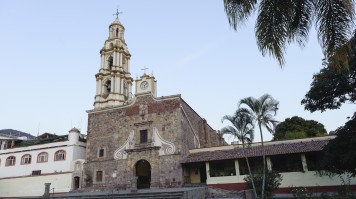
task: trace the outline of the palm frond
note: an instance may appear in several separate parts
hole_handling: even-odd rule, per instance
[[[304,47],[308,40],[310,28],[312,24],[313,18],[314,4],[312,0],[293,0],[291,1],[292,11],[291,16],[288,29],[289,29],[288,40],[289,38],[289,43],[293,41],[296,41],[299,45],[300,47]]]
[[[269,54],[271,56],[275,57],[281,66],[283,66],[285,62],[284,57],[286,47],[287,39],[289,38],[290,34],[289,30],[290,26],[291,18],[293,11],[292,0],[264,0],[260,2],[260,3],[258,16],[255,29],[256,33],[257,44],[259,48],[263,55]]]
[[[336,51],[339,48],[347,43],[349,39],[351,34],[351,30],[354,25],[355,12],[353,6],[353,0],[316,0],[315,13],[316,21],[318,32],[318,38],[323,50],[326,57],[327,58],[331,57]]]
[[[237,132],[235,128],[231,126],[227,126],[223,128],[222,128],[220,132],[221,132],[222,135],[229,134],[234,135],[235,137],[236,132]]]
[[[257,2],[257,0],[224,0],[224,8],[227,15],[230,26],[234,28],[235,31],[240,25],[241,25],[245,23],[245,22],[255,9]]]

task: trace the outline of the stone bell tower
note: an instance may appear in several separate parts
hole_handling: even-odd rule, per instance
[[[124,33],[125,29],[117,17],[109,26],[109,37],[105,42],[103,47],[100,51],[101,57],[101,63],[99,71],[95,76],[96,78],[96,92],[94,104],[94,109],[110,107],[121,105],[131,100],[133,96],[131,92],[133,79],[131,78],[130,69],[130,60],[131,54],[130,54],[124,39]]]

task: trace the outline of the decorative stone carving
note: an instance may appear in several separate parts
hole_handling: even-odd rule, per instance
[[[124,144],[123,145],[123,146],[118,149],[114,152],[114,159],[117,160],[123,159],[127,159],[127,154],[125,150],[128,149],[133,149],[135,144],[134,135],[134,131],[131,131],[129,134],[128,138]]]
[[[148,107],[146,103],[144,104],[140,104],[139,107],[139,114],[142,118],[142,120],[147,120],[146,114],[147,116],[148,112]]]
[[[167,155],[174,154],[176,150],[176,149],[175,145],[171,142],[167,141],[162,138],[158,132],[157,128],[154,127],[153,130],[152,140],[152,144],[153,146],[157,146],[161,147],[159,151],[159,155]]]

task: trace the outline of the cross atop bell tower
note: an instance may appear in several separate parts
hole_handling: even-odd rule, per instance
[[[99,71],[95,76],[96,78],[96,94],[94,104],[94,109],[110,107],[121,105],[131,100],[133,96],[131,92],[133,79],[131,78],[130,69],[130,60],[131,54],[130,54],[126,43],[124,37],[124,33],[125,29],[119,20],[117,16],[121,13],[117,10],[115,14],[117,18],[109,25],[109,34],[108,38],[105,42],[104,45],[100,51],[101,59],[101,63]]]

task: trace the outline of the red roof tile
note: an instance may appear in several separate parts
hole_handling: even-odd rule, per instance
[[[280,143],[265,145],[264,147],[265,151],[265,155],[269,156],[270,155],[300,153],[316,151],[321,151],[329,141],[329,139],[326,140],[318,140],[304,141],[292,143]],[[183,162],[184,163],[198,162],[216,160],[233,159],[242,158],[244,157],[243,148],[238,148],[227,150],[222,150],[199,152],[195,153],[191,153]],[[263,151],[261,146],[255,146],[253,147],[249,147],[245,149],[247,157],[263,156]]]

